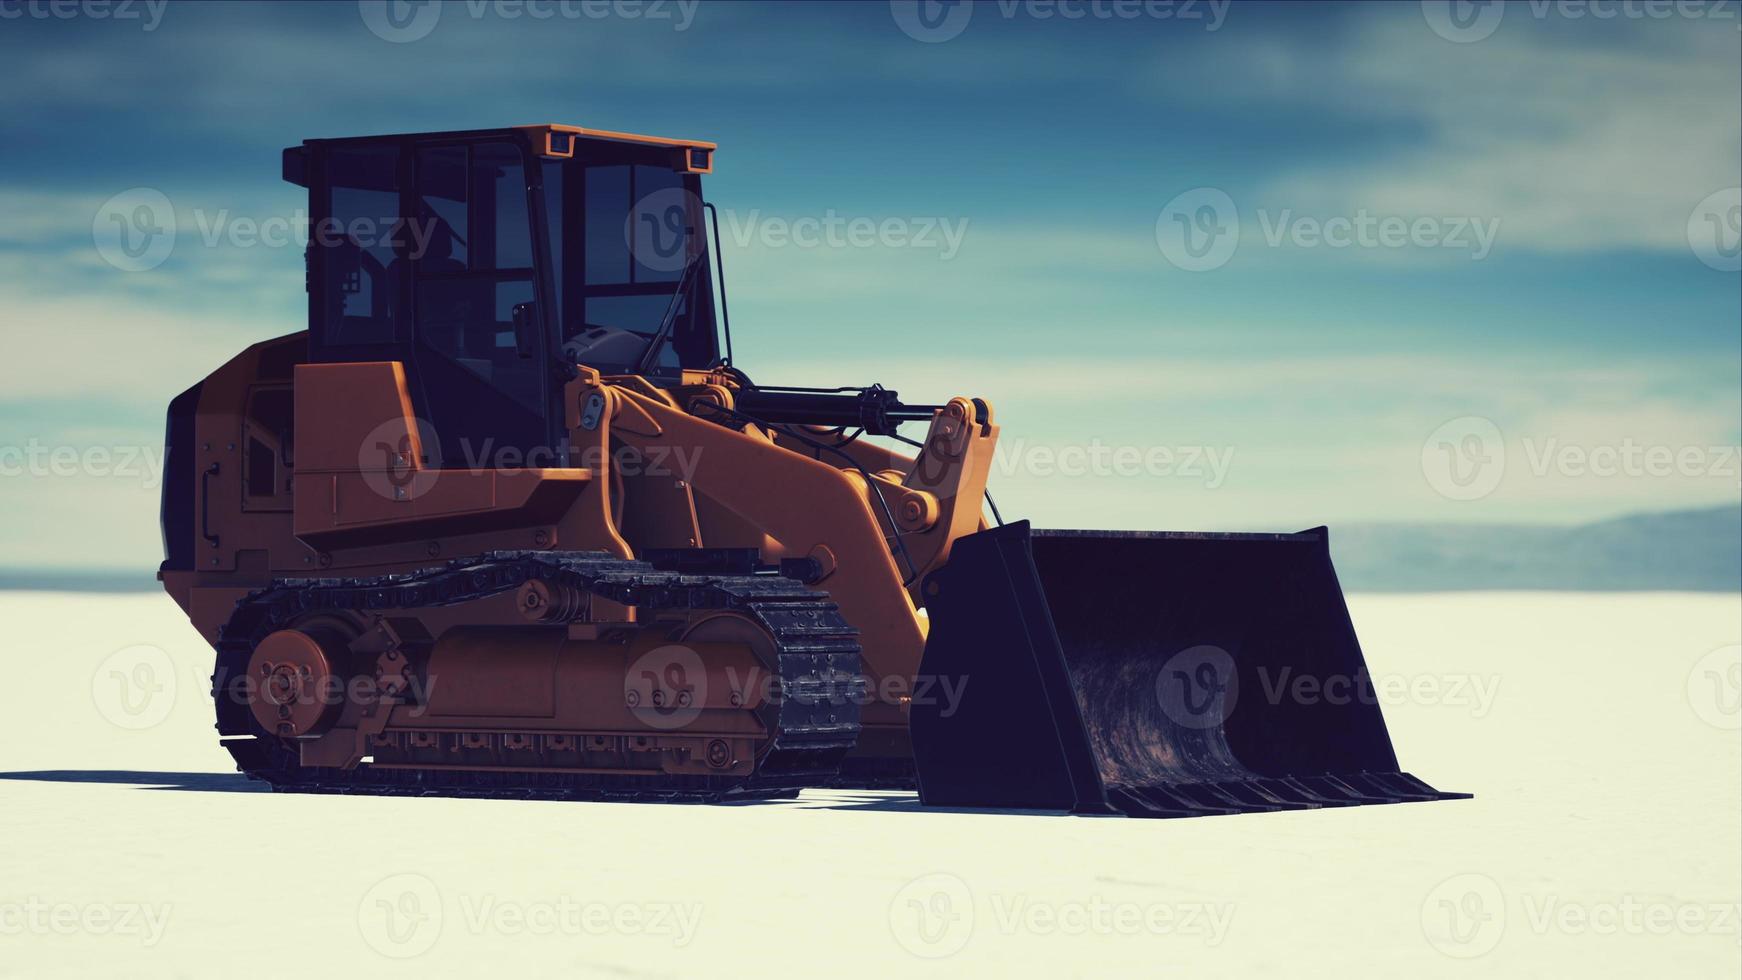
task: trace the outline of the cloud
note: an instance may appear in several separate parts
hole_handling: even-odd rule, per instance
[[[1366,120],[1386,120],[1412,137],[1336,158],[1289,165],[1262,183],[1251,206],[1286,207],[1321,216],[1351,215],[1361,208],[1380,215],[1500,218],[1499,247],[1565,252],[1615,248],[1686,249],[1688,216],[1709,193],[1737,184],[1742,166],[1742,66],[1734,23],[1691,20],[1629,24],[1621,44],[1564,20],[1529,21],[1520,8],[1501,30],[1478,44],[1451,44],[1432,34],[1415,11],[1360,20],[1342,40],[1228,33],[1196,51],[1196,70],[1218,80],[1206,97],[1225,106],[1266,101],[1332,119],[1358,108]]]

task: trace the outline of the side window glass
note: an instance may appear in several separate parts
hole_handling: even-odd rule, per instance
[[[416,316],[419,346],[497,393],[477,396],[467,403],[467,411],[484,411],[479,400],[504,398],[537,416],[544,412],[543,360],[522,356],[515,332],[515,307],[535,303],[531,230],[524,165],[518,147],[504,142],[423,148],[417,158],[420,219],[428,224],[411,231],[427,237],[417,265]]]
[[[547,243],[554,285],[555,306],[553,321],[561,326],[567,323],[564,318],[567,269],[564,250],[564,166],[562,161],[546,160],[542,168],[542,189],[546,214]]]
[[[395,250],[399,219],[398,150],[390,145],[329,150],[329,222],[320,235],[325,273],[325,342],[330,345],[391,344],[395,339],[394,324],[404,267]]]
[[[682,175],[665,168],[637,165],[633,169],[634,237],[632,281],[638,283],[674,282],[680,278],[691,248],[689,202],[682,188]]]
[[[424,274],[462,272],[467,269],[468,189],[467,149],[462,146],[424,148],[418,155],[420,221],[425,238],[422,247],[420,271]]]
[[[599,166],[587,168],[585,175],[585,255],[586,259],[585,278],[588,285],[611,285],[628,283],[630,279],[630,259],[625,224],[630,208],[630,166]]]
[[[527,203],[527,183],[520,153],[515,146],[505,143],[488,143],[475,146],[472,151],[472,194],[479,217],[473,267],[479,270],[531,270],[532,264],[530,224]]]

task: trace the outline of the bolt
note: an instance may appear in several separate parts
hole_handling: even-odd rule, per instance
[[[638,706],[640,702],[640,698],[638,692],[633,690],[626,691],[626,702],[628,706],[632,708]]]
[[[687,707],[691,705],[693,699],[691,693],[687,691],[683,691],[678,693],[677,702],[680,707]]]

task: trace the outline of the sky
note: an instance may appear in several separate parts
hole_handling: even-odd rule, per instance
[[[915,403],[978,395],[994,404],[1003,435],[992,484],[1001,512],[1046,526],[1175,529],[1282,529],[1379,521],[1566,524],[1738,501],[1742,407],[1742,39],[1735,6],[1601,3],[1290,5],[1042,1],[798,4],[551,2],[200,4],[0,1],[0,334],[0,567],[150,567],[160,558],[156,514],[167,400],[249,344],[304,327],[301,242],[265,230],[295,227],[306,192],[280,180],[279,150],[309,138],[556,122],[719,142],[704,194],[719,207],[737,364],[761,383],[885,384]],[[118,254],[115,237],[143,200],[174,214],[167,256]]]

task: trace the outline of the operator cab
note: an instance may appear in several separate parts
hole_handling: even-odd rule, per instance
[[[441,453],[431,466],[476,469],[508,449],[530,465],[565,465],[561,387],[579,363],[608,374],[643,374],[658,381],[719,363],[713,284],[705,240],[700,175],[711,171],[714,144],[547,125],[488,130],[307,141],[284,151],[284,178],[309,190],[311,222],[307,262],[311,362],[401,361],[416,413],[433,428]]]

